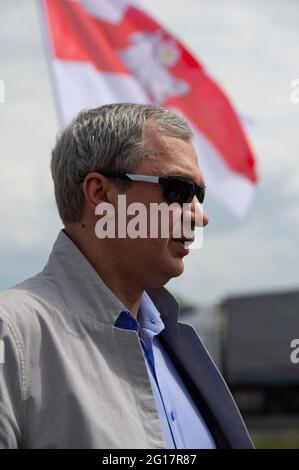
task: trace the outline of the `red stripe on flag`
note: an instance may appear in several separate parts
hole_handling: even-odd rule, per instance
[[[102,23],[88,13],[80,3],[62,0],[45,0],[45,4],[47,11],[54,57],[61,59],[89,62],[99,70],[106,72],[110,72],[126,74],[131,74],[127,67],[118,55],[114,44],[109,38],[104,28],[102,28]]]
[[[182,110],[188,118],[209,140],[225,158],[229,166],[235,171],[242,174],[254,182],[257,182],[257,176],[255,168],[255,161],[254,156],[240,122],[229,100],[218,85],[206,74],[204,69],[198,64],[192,56],[182,45],[178,44],[182,50],[181,59],[175,66],[171,68],[171,72],[176,78],[187,80],[191,87],[191,92],[183,96],[175,96],[167,98],[163,104],[165,107],[175,107]]]

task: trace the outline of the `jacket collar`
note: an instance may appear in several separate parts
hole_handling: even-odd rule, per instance
[[[55,242],[47,263],[42,273],[46,280],[59,295],[66,308],[68,308],[79,315],[95,317],[99,322],[109,324],[113,326],[123,308],[123,304],[121,302],[103,281],[79,249],[63,230],[61,230]],[[175,298],[163,287],[158,288],[153,288],[146,291],[160,313],[162,320],[178,321],[179,305]]]

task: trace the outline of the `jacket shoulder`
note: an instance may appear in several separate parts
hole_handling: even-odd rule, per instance
[[[0,319],[15,328],[21,333],[27,331],[40,321],[42,317],[47,317],[53,310],[61,308],[61,301],[54,292],[53,293],[40,272],[35,276],[26,280],[19,284],[0,293]]]

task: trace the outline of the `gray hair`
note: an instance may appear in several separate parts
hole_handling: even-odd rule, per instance
[[[191,140],[193,136],[192,131],[185,120],[176,114],[157,105],[124,103],[106,105],[93,109],[82,110],[72,121],[57,137],[56,144],[52,152],[51,167],[52,177],[54,182],[55,196],[59,214],[63,222],[79,222],[82,218],[84,206],[84,196],[79,179],[93,171],[133,172],[137,166],[147,155],[143,134],[145,122],[152,122],[162,134],[186,140]],[[121,190],[126,188],[120,180],[115,181]]]

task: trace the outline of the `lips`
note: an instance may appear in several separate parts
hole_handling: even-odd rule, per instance
[[[185,237],[181,238],[172,238],[171,240],[178,242],[180,242],[184,247],[188,247],[190,244],[194,242],[194,237],[190,238],[186,238]]]
[[[194,241],[194,238],[172,238],[170,241],[174,242],[174,246],[175,245],[177,249],[177,254],[178,252],[181,256],[185,256],[189,254],[189,250],[188,246]]]

